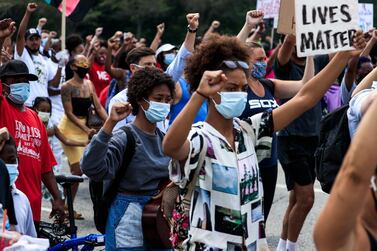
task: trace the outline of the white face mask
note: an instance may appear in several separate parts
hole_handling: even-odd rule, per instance
[[[39,118],[43,121],[41,122],[48,123],[49,119],[51,115],[51,113],[44,112],[38,111],[38,114]]]
[[[19,174],[18,167],[18,163],[14,164],[6,164],[7,169],[9,174],[10,181],[10,185],[13,185],[17,179]]]
[[[221,96],[221,100],[220,104],[216,104],[216,102],[212,99],[218,112],[225,118],[227,119],[231,119],[240,116],[244,110],[246,105],[247,99],[247,93],[245,92],[219,92],[221,93],[217,93]]]

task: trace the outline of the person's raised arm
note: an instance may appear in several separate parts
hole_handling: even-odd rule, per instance
[[[246,13],[246,17],[244,26],[243,27],[238,34],[237,37],[240,41],[245,42],[246,42],[247,38],[248,38],[249,34],[253,28],[254,28],[263,20],[264,14],[262,11],[256,10],[251,10]]]
[[[352,141],[331,191],[330,196],[315,225],[314,232],[314,241],[318,250],[362,250],[356,249],[357,245],[356,236],[357,236],[356,225],[361,212],[365,206],[371,206],[370,204],[366,205],[367,195],[370,191],[370,180],[376,170],[377,162],[376,148],[377,136],[377,100],[375,100],[364,116]]]
[[[156,28],[157,29],[156,34],[150,46],[150,48],[154,50],[155,52],[159,46],[161,42],[161,38],[164,32],[165,28],[165,24],[163,23],[159,24]]]
[[[38,20],[38,24],[36,28],[40,35],[42,34],[42,30],[43,28],[47,23],[47,18],[43,17]]]
[[[51,31],[48,36],[47,42],[46,43],[43,49],[46,53],[47,52],[50,50],[52,43],[52,39],[57,37],[57,32],[53,31]]]
[[[296,43],[296,37],[293,35],[290,34],[286,36],[282,45],[278,53],[277,58],[279,65],[283,66],[287,64],[289,61],[291,57],[293,52],[294,52],[294,48]]]
[[[377,67],[369,73],[357,86],[353,92],[352,95],[353,98],[356,94],[365,89],[371,88],[372,85],[374,81],[377,81]]]
[[[16,25],[14,21],[12,19],[8,18],[6,19],[0,20],[0,49],[2,50],[5,39],[6,39],[14,33],[16,29]],[[1,63],[1,59],[2,53],[0,53],[0,61]]]
[[[377,29],[374,29],[371,33],[372,36],[371,37],[368,43],[367,44],[366,48],[363,50],[360,56],[370,57],[370,53],[373,48],[377,42]]]
[[[315,72],[314,61],[313,57],[307,57],[306,62],[305,71],[302,80],[298,81],[292,81],[288,80],[288,81],[283,80],[275,79],[272,80],[274,84],[275,90],[274,96],[277,98],[282,99],[290,98],[297,94],[302,87],[311,79],[314,77]]]
[[[205,33],[202,39],[202,41],[206,40],[211,34],[215,33],[215,31],[219,28],[221,24],[220,21],[216,20],[213,20],[211,24],[207,31]]]
[[[112,67],[112,53],[113,49],[115,46],[115,42],[112,37],[108,41],[107,55],[105,63],[105,71],[108,72],[111,77],[116,79],[119,80],[123,80],[125,76],[126,72],[125,70],[120,68]]]
[[[37,4],[33,3],[28,3],[25,13],[21,22],[20,25],[17,35],[16,46],[16,52],[21,58],[25,45],[25,35],[29,21],[32,12],[33,13],[37,8]]]
[[[120,48],[116,53],[113,64],[111,65],[114,67],[118,67],[120,59],[124,52],[129,51],[133,48],[133,44],[134,34],[130,32],[126,32],[128,33],[124,33],[123,40],[124,41],[121,47]]]
[[[225,74],[221,70],[217,71],[205,71],[198,88],[193,94],[188,102],[171,125],[163,141],[163,149],[165,154],[173,158],[173,159],[181,161],[186,159],[189,153],[189,141],[187,140],[191,127],[200,108],[204,101],[205,103],[209,97],[220,91],[226,80]]]
[[[357,49],[351,51],[339,52],[322,71],[309,81],[298,93],[298,94],[286,103],[273,111],[274,129],[275,131],[279,131],[285,127],[295,119],[318,103],[325,93],[336,80],[339,75],[344,68],[348,61],[353,56],[358,55],[365,46],[365,40],[361,31],[357,31],[353,40],[353,46]]]
[[[179,50],[175,58],[171,64],[170,64],[166,70],[166,73],[172,77],[173,81],[177,82],[183,74],[186,63],[186,59],[194,50],[196,34],[199,24],[199,13],[188,13],[186,17],[188,24],[188,30],[183,44]]]

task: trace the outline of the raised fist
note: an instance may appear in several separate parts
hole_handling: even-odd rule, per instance
[[[194,30],[198,28],[199,24],[199,17],[200,17],[199,13],[190,13],[186,15],[186,17],[188,24],[190,28],[190,29]]]
[[[31,13],[35,11],[37,9],[38,5],[35,3],[28,3],[27,8],[27,12]],[[47,18],[46,21],[47,23]]]

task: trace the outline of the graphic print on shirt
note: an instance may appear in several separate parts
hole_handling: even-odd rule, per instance
[[[211,196],[209,191],[202,189],[197,187],[194,192],[193,199],[193,209],[191,217],[191,226],[194,227],[204,230],[207,230],[212,231],[212,224],[210,210],[211,206],[210,202],[211,200]]]
[[[251,156],[248,157],[243,159],[238,160],[239,177],[240,189],[240,195],[241,205],[245,205],[247,203],[255,200],[259,198],[258,175],[258,171],[257,166],[252,163],[254,162],[251,162]]]
[[[47,86],[47,78],[46,71],[45,73],[46,67],[45,62],[42,62],[39,58],[37,59],[36,57],[32,57],[33,62],[35,69],[35,74],[37,75],[39,84],[42,84]]]
[[[98,71],[96,72],[99,80],[108,81],[110,80],[110,76],[109,75],[106,71]]]
[[[215,163],[212,163],[213,177],[213,190],[221,192],[226,193],[237,195],[238,194],[237,173],[237,169],[233,167],[229,167]]]
[[[243,227],[242,220],[241,211],[237,210],[234,210],[216,205],[215,208],[215,230],[219,232],[235,235],[240,236],[244,235],[243,234]]]
[[[252,99],[248,101],[248,103],[250,107],[250,109],[267,108],[271,108],[273,109],[279,107],[279,106],[276,101],[277,100],[271,99]]]
[[[41,146],[41,133],[39,129],[37,128],[28,126],[17,120],[15,120],[15,135],[16,143],[19,139],[17,149],[18,154],[23,155],[40,160],[40,154],[38,150],[36,148]]]

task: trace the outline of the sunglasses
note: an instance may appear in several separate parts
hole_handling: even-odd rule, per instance
[[[249,68],[249,64],[243,61],[237,60],[225,60],[221,63],[220,67],[224,65],[228,68],[231,69],[235,69],[240,68],[244,70],[248,70]]]

